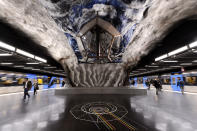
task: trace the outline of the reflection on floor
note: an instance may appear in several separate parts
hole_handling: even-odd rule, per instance
[[[0,96],[0,131],[71,131],[94,131],[106,130],[128,131],[130,130],[141,131],[197,131],[197,95],[186,94],[184,95],[176,93],[166,92],[162,92],[156,97],[154,90],[149,91],[147,96],[112,95],[68,95],[64,97],[54,96],[54,90],[49,90],[47,91],[39,92],[36,97],[31,94],[31,98],[23,103],[23,94],[17,94]]]

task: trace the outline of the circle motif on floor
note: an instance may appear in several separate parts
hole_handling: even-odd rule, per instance
[[[116,104],[114,104],[106,102],[90,102],[92,103],[87,103],[74,106],[70,111],[74,118],[81,120],[92,122],[102,122],[101,118],[100,120],[99,118],[103,116],[107,121],[112,121],[116,119],[110,114],[114,114],[120,118],[122,118],[128,113],[127,109],[123,106]]]

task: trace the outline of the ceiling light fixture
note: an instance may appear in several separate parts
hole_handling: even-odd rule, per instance
[[[179,64],[182,65],[192,65],[192,63],[181,63],[183,64]]]
[[[24,69],[32,69],[32,67],[24,67]]]
[[[32,58],[34,58],[34,54],[33,56],[32,54],[22,50],[18,49],[17,48],[16,52],[22,55]]]
[[[168,57],[167,54],[165,54],[159,57],[155,58],[155,61],[158,61],[164,59]]]
[[[47,69],[53,68],[57,68],[53,66],[51,67],[43,67]]]
[[[136,69],[142,71],[147,70],[145,69]]]
[[[19,65],[15,65],[17,66],[13,66],[17,68],[23,67],[25,66]]]
[[[25,63],[31,65],[38,64],[40,63]]]
[[[174,60],[170,60],[172,61],[168,60],[170,61],[163,61],[161,62],[170,63],[175,63],[179,61]]]
[[[0,47],[4,48],[11,51],[15,51],[16,48],[5,43],[0,41]]]
[[[45,63],[47,63],[47,60],[44,59],[40,57],[36,56],[35,55],[35,59]]]
[[[39,69],[31,69],[34,70],[41,70]]]
[[[14,63],[0,63],[3,65],[12,65]]]
[[[194,42],[190,44],[189,45],[190,49],[191,48],[197,47],[197,41]]]
[[[0,54],[0,56],[12,56],[12,54],[4,53],[6,54]]]
[[[160,67],[158,66],[151,66],[147,65],[146,67]]]
[[[176,67],[174,68],[178,67],[182,67],[180,66],[169,66],[172,67]]]
[[[167,54],[170,56],[180,53],[188,49],[188,47],[186,46],[184,46],[180,48],[173,51]]]

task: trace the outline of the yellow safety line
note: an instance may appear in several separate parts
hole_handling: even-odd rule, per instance
[[[105,123],[111,130],[116,130],[116,128],[112,125],[103,117],[98,113],[94,111],[96,114],[97,116],[98,114],[99,118],[101,118]]]
[[[119,120],[119,122],[120,122],[125,125],[125,126],[131,130],[135,130],[134,131],[136,130],[135,127],[134,127],[131,125],[127,123],[114,114],[110,112],[107,112],[115,118]]]

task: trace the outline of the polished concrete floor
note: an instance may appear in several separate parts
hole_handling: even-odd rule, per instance
[[[181,95],[183,94],[162,91],[158,96],[155,95],[155,91],[153,90],[148,91],[148,95],[146,96],[113,95],[68,95],[64,97],[56,96],[54,94],[54,90],[45,91],[39,92],[37,96],[33,96],[30,92],[31,96],[29,100],[23,101],[23,94],[16,94],[0,96],[0,131],[90,131],[105,131],[109,130],[126,131],[132,130],[145,131],[197,131],[197,95],[187,94]]]

